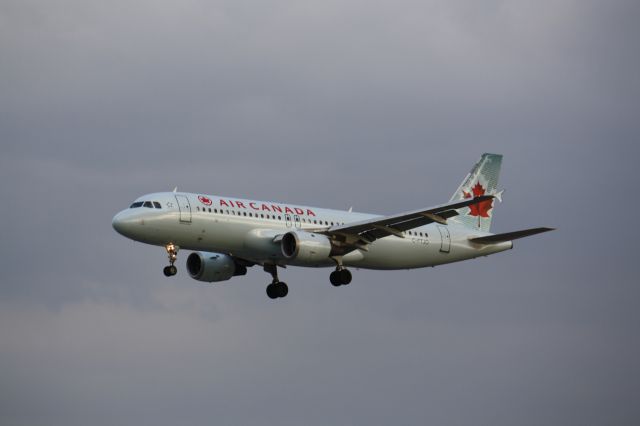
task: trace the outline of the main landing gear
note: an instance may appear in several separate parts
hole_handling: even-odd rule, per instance
[[[343,285],[348,285],[352,280],[352,275],[350,271],[343,266],[342,261],[342,257],[337,256],[332,258],[337,264],[335,271],[330,274],[330,281],[333,286],[337,287]]]
[[[177,269],[174,264],[177,258],[177,254],[180,248],[176,246],[172,243],[170,243],[165,246],[168,256],[170,262],[169,266],[164,267],[163,271],[164,275],[168,277],[176,275]]]
[[[279,281],[277,271],[277,266],[272,264],[264,264],[264,271],[270,273],[273,279],[271,284],[266,287],[266,291],[267,295],[270,299],[282,298],[288,295],[288,287],[286,283]]]

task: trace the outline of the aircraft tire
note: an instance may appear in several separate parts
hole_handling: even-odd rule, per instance
[[[171,269],[170,269],[171,267],[170,266],[166,266],[165,268],[164,266],[163,272],[166,277],[169,277],[173,275]]]
[[[272,283],[267,286],[266,289],[267,296],[271,299],[275,299],[279,297],[279,293],[277,284],[276,283]]]
[[[350,271],[346,269],[343,269],[339,271],[339,279],[341,284],[343,285],[347,285],[351,283],[352,279],[352,275]]]
[[[339,271],[333,271],[330,275],[330,281],[333,286],[337,287],[341,285],[340,276]]]
[[[283,282],[281,282],[277,284],[277,290],[278,297],[282,298],[287,296],[289,290],[287,284]]]

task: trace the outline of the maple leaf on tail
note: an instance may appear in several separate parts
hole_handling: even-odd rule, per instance
[[[493,198],[488,200],[484,201],[468,206],[470,210],[468,214],[470,216],[478,216],[478,227],[480,227],[480,217],[489,218],[489,210],[491,210],[493,202]],[[473,197],[477,197],[481,196],[485,194],[485,189],[478,181],[475,186],[472,187],[472,193],[467,192],[463,190],[463,195],[465,199],[471,198],[473,192]]]

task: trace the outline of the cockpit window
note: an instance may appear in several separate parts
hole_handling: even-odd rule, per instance
[[[152,202],[148,201],[145,201],[143,205],[145,207],[149,208],[153,208],[153,206]]]
[[[154,200],[153,205],[156,207],[154,208],[161,209],[161,204],[159,202],[155,201]]]
[[[133,203],[130,207],[131,208],[138,208],[142,206],[143,204],[143,202],[137,202]]]

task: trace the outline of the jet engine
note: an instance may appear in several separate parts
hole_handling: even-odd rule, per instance
[[[281,242],[281,250],[284,257],[289,260],[293,260],[295,264],[310,266],[322,266],[332,262],[329,257],[332,249],[332,245],[328,237],[319,234],[302,231],[292,231],[283,235]]]
[[[216,282],[228,280],[234,276],[244,275],[248,272],[246,267],[237,263],[232,257],[225,254],[204,252],[192,252],[187,259],[187,269],[190,276],[195,280],[207,282]]]

